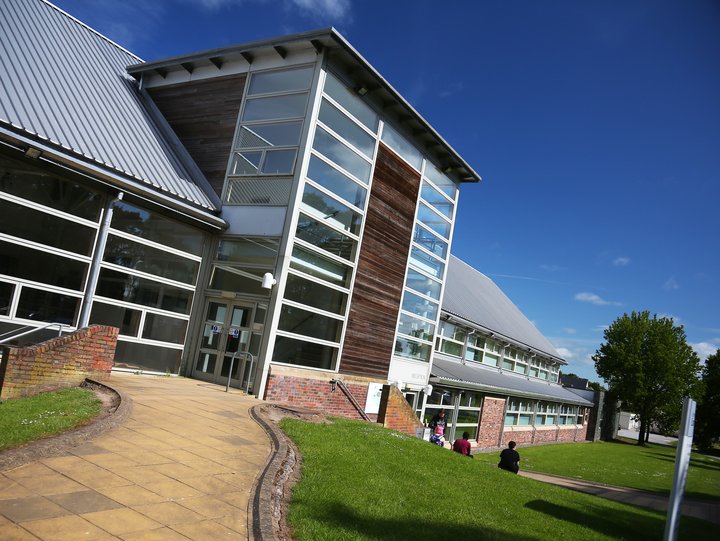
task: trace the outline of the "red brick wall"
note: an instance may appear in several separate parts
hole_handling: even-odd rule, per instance
[[[477,437],[477,441],[479,449],[493,448],[497,447],[500,439],[500,436],[504,426],[504,416],[505,400],[500,398],[484,397],[479,429]]]
[[[292,376],[271,374],[268,379],[265,399],[269,401],[281,402],[309,408],[318,409],[327,414],[355,419],[363,418],[342,390],[337,386],[333,392],[329,376],[325,379],[314,379]],[[345,379],[345,384],[362,408],[367,400],[368,382],[355,383]]]
[[[382,424],[385,428],[402,432],[410,435],[415,436],[417,428],[423,427],[423,425],[417,417],[414,411],[401,392],[395,385],[384,385],[382,392],[380,410],[378,416],[378,423]]]
[[[93,325],[68,335],[55,338],[34,346],[22,348],[9,347],[0,397],[6,399],[24,397],[60,388],[77,386],[88,377],[95,379],[105,379],[109,377],[113,362],[118,333],[118,328],[100,325]]]

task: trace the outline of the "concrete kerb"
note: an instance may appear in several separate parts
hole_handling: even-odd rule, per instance
[[[269,410],[284,411],[282,407],[264,404],[257,405],[250,409],[251,418],[263,428],[271,439],[272,450],[261,472],[253,483],[248,506],[248,537],[250,541],[284,541],[291,538],[286,519],[291,486],[297,479],[300,463],[300,456],[294,444],[279,428],[269,415]]]
[[[111,384],[86,378],[84,385],[91,388],[99,388],[114,394],[118,402],[115,409],[106,414],[94,419],[87,424],[58,435],[28,443],[19,447],[0,452],[0,471],[9,470],[40,459],[64,454],[67,450],[85,443],[121,425],[129,416],[132,409],[132,399],[124,393],[114,388]]]

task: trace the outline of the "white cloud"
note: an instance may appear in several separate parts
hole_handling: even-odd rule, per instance
[[[715,353],[720,347],[720,339],[715,338],[709,342],[690,343],[691,347],[696,351],[699,357],[703,360],[707,359],[707,357]]]
[[[573,328],[567,327],[562,330],[568,334],[573,335],[577,333],[577,330]]]
[[[587,302],[596,305],[610,305],[619,306],[623,304],[616,301],[609,301],[602,298],[598,295],[593,293],[585,292],[580,292],[575,295],[574,299],[581,302]]]
[[[679,289],[680,286],[674,276],[670,276],[665,282],[662,287],[665,290],[669,291]]]
[[[560,347],[556,348],[557,353],[563,358],[567,360],[571,360],[575,357],[575,353],[569,349],[564,347]]]
[[[626,266],[630,263],[631,259],[628,257],[623,257],[625,256],[621,257],[617,257],[617,258],[613,260],[613,265],[616,266],[623,267],[621,266]]]
[[[673,320],[673,324],[676,325],[683,325],[682,319],[679,317],[671,314],[665,313],[658,313],[660,314],[656,314],[658,319],[664,318]]]
[[[289,2],[309,14],[315,17],[323,19],[328,19],[345,20],[350,14],[351,3],[350,0],[289,0]]]

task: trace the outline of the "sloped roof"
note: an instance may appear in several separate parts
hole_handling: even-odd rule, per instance
[[[516,375],[481,365],[477,363],[462,363],[457,360],[452,360],[442,355],[436,355],[433,361],[430,381],[439,384],[445,383],[453,386],[504,395],[509,395],[588,406],[593,406],[592,398],[588,399],[557,384],[551,383]]]
[[[490,278],[451,254],[442,304],[442,310],[448,314],[459,317],[467,322],[494,334],[500,339],[506,339],[520,346],[524,346],[551,357],[565,364],[565,362],[552,345],[498,287]]]
[[[139,79],[145,74],[158,74],[163,78],[173,71],[192,73],[197,67],[214,66],[219,70],[227,61],[240,57],[251,65],[255,55],[264,51],[271,51],[283,58],[292,52],[305,49],[324,53],[335,65],[340,66],[357,82],[357,88],[368,94],[374,101],[382,106],[385,114],[395,118],[422,152],[434,160],[441,169],[450,171],[461,182],[479,182],[482,178],[392,85],[335,29],[331,27],[225,47],[129,66],[127,72]]]
[[[170,140],[143,105],[137,83],[126,71],[127,65],[139,63],[140,59],[51,4],[43,0],[1,0],[0,5],[0,110],[0,130],[57,149],[83,163],[88,163],[128,179],[141,191],[162,192],[175,199],[212,212],[220,206],[216,195],[200,188],[208,183],[194,164],[172,148]]]

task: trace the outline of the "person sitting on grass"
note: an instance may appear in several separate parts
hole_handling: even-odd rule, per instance
[[[461,454],[472,458],[471,451],[471,445],[469,441],[469,432],[465,431],[460,439],[455,440],[453,447],[453,451],[457,452]]]
[[[500,455],[500,460],[498,467],[505,470],[510,471],[517,474],[519,470],[519,465],[520,457],[519,453],[515,450],[516,442],[510,441],[507,448],[502,451]]]

